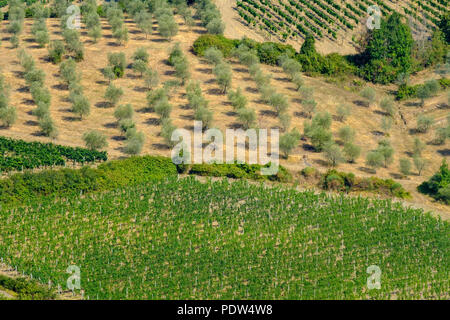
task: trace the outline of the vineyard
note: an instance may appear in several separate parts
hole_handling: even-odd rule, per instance
[[[0,171],[8,171],[30,169],[42,167],[59,166],[64,166],[69,159],[73,164],[77,163],[81,164],[98,161],[107,161],[107,153],[78,147],[75,148],[57,145],[51,143],[29,142],[0,137],[0,152],[2,156],[0,159]]]
[[[54,287],[65,287],[68,266],[75,265],[81,269],[81,286],[86,299],[277,299],[347,299],[360,298],[389,299],[449,299],[449,245],[450,225],[418,210],[408,209],[389,201],[358,198],[335,197],[309,192],[300,193],[291,189],[272,188],[240,182],[221,181],[202,183],[194,179],[171,180],[82,197],[72,197],[54,202],[42,200],[24,207],[0,211],[0,256],[3,261],[18,270]],[[369,290],[367,286],[367,267],[375,265],[381,269],[381,290]]]
[[[304,39],[307,34],[313,34],[318,40],[325,39],[336,41],[353,33],[356,29],[366,22],[369,15],[369,8],[377,5],[382,16],[387,16],[396,11],[409,19],[410,25],[415,32],[427,32],[435,29],[439,22],[440,17],[447,11],[449,5],[447,0],[432,0],[424,2],[419,0],[407,1],[361,0],[344,1],[334,0],[236,0],[236,9],[239,15],[245,23],[258,30],[283,41]]]

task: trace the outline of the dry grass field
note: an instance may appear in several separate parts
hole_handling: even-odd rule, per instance
[[[174,79],[172,67],[166,63],[170,50],[177,41],[189,59],[192,79],[198,80],[214,114],[214,126],[222,130],[236,126],[238,120],[225,94],[220,94],[211,67],[191,52],[191,47],[196,38],[206,31],[198,24],[189,30],[178,16],[179,32],[170,42],[162,38],[156,30],[157,26],[154,21],[154,32],[146,38],[130,18],[124,19],[131,37],[126,45],[118,46],[112,37],[110,27],[106,20],[102,19],[102,38],[96,43],[91,42],[83,25],[80,31],[85,48],[85,59],[77,64],[82,73],[82,85],[91,104],[91,114],[81,121],[71,112],[70,103],[67,99],[69,92],[62,88],[59,76],[59,66],[49,62],[47,49],[38,47],[31,33],[32,19],[26,19],[24,31],[20,38],[21,47],[34,57],[37,66],[47,72],[45,83],[52,95],[51,114],[60,133],[53,143],[74,146],[84,146],[82,136],[87,130],[97,129],[107,136],[109,145],[107,150],[111,159],[127,156],[123,153],[124,139],[113,116],[114,108],[106,107],[104,96],[107,85],[101,71],[107,64],[107,53],[112,52],[125,52],[127,63],[131,63],[131,56],[138,47],[145,47],[150,55],[150,66],[158,71],[162,82]],[[401,119],[400,114],[396,115],[389,139],[395,149],[395,161],[389,168],[380,168],[376,175],[383,178],[395,178],[413,193],[415,206],[423,206],[449,216],[448,209],[415,192],[416,186],[436,171],[444,157],[449,158],[450,145],[436,146],[429,143],[433,139],[434,132],[418,135],[427,145],[422,156],[430,162],[421,177],[415,174],[406,179],[402,179],[398,167],[399,158],[406,157],[412,149],[416,116],[421,113],[433,115],[436,120],[436,126],[444,122],[449,111],[445,93],[428,100],[423,108],[418,107],[413,100],[400,103],[399,110],[405,121]],[[350,81],[332,83],[323,78],[305,77],[305,84],[315,89],[314,97],[318,104],[318,111],[328,111],[335,116],[338,103],[348,103],[351,107],[351,114],[345,123],[333,121],[332,130],[336,139],[338,129],[344,125],[351,125],[357,132],[355,143],[362,147],[362,154],[355,164],[341,164],[337,169],[363,176],[372,175],[364,163],[366,153],[376,147],[378,142],[383,136],[379,134],[382,112],[377,106],[366,107],[361,105],[358,87],[353,87]],[[0,135],[27,140],[50,141],[47,137],[40,135],[35,116],[30,113],[35,107],[27,90],[17,55],[19,49],[12,48],[6,31],[8,22],[4,21],[0,28],[2,43],[0,47],[0,67],[11,89],[11,104],[17,108],[18,120],[12,127],[0,129]],[[137,129],[145,134],[144,154],[155,154],[169,156],[171,150],[163,143],[156,113],[145,111],[147,91],[144,87],[144,80],[134,73],[131,68],[127,68],[123,78],[114,80],[114,84],[125,91],[120,103],[131,103],[134,109]],[[250,106],[257,111],[259,128],[276,128],[280,123],[268,105],[261,102],[254,83],[245,66],[231,59],[233,70],[232,89],[242,88],[248,96]],[[280,68],[263,65],[264,71],[272,74],[272,83],[277,91],[286,95],[290,102],[291,128],[296,127],[302,133],[305,119],[302,115],[299,94]],[[306,154],[312,164],[322,170],[329,168],[322,154],[311,152],[307,141],[302,141],[287,160],[281,159],[281,164],[296,173],[305,166],[302,156]],[[190,129],[193,124],[193,110],[187,108],[187,100],[185,96],[185,87],[179,87],[169,98],[174,108],[171,115],[172,123],[177,127]],[[47,19],[47,25],[52,40],[61,38],[59,19]],[[379,100],[384,94],[388,94],[393,87],[373,86],[377,91]],[[434,75],[430,73],[419,75],[411,80],[420,82]]]

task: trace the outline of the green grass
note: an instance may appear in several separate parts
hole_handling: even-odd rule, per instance
[[[65,289],[69,275],[65,271],[70,264],[81,268],[81,286],[88,299],[194,299],[292,299],[413,298],[449,299],[450,225],[418,210],[408,209],[390,201],[317,194],[278,187],[271,188],[242,181],[232,183],[225,181],[201,183],[193,178],[171,179],[145,183],[112,191],[56,200],[39,200],[27,207],[0,210],[0,255],[6,263],[47,284],[49,280]],[[381,290],[367,290],[367,270],[371,264],[381,268]]]

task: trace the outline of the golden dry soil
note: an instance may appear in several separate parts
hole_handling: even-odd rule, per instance
[[[21,36],[21,46],[34,57],[38,67],[46,72],[45,84],[52,94],[51,114],[59,130],[55,143],[73,146],[83,146],[82,134],[88,130],[97,129],[107,136],[109,145],[107,151],[111,159],[124,157],[123,148],[125,141],[113,117],[114,109],[106,106],[104,96],[107,84],[100,70],[107,65],[107,53],[112,52],[125,52],[129,64],[132,55],[138,47],[145,47],[150,55],[150,66],[158,71],[162,82],[174,79],[172,67],[166,63],[170,49],[178,41],[189,60],[193,80],[198,80],[214,114],[214,126],[222,130],[238,126],[238,119],[225,95],[220,93],[210,66],[191,52],[191,47],[196,38],[206,31],[198,24],[189,30],[178,16],[179,32],[170,42],[158,35],[156,21],[153,34],[146,38],[129,18],[125,20],[131,36],[127,44],[118,46],[112,37],[110,27],[106,21],[102,20],[103,36],[96,44],[91,41],[84,27],[80,30],[85,49],[85,59],[77,64],[82,72],[82,85],[91,104],[91,114],[81,121],[71,111],[71,106],[67,99],[69,92],[62,87],[59,75],[59,67],[49,62],[47,48],[38,48],[31,33],[32,19],[26,19],[24,31]],[[379,169],[376,175],[383,178],[397,178],[414,196],[413,203],[449,216],[449,208],[432,202],[415,191],[417,185],[436,171],[444,157],[449,157],[450,149],[449,144],[441,146],[427,145],[423,154],[430,163],[421,176],[414,174],[405,180],[398,174],[398,159],[407,156],[412,149],[416,116],[422,112],[433,115],[438,125],[444,122],[449,110],[445,103],[447,95],[443,93],[426,102],[423,108],[418,107],[413,100],[401,104],[389,137],[396,152],[394,163],[388,168]],[[375,105],[370,107],[362,106],[358,93],[360,89],[339,81],[332,83],[321,78],[305,77],[305,84],[315,89],[314,97],[318,104],[318,111],[328,111],[335,116],[337,104],[346,103],[351,106],[352,113],[345,123],[333,121],[332,130],[336,138],[338,129],[344,125],[351,125],[357,132],[356,143],[362,147],[361,158],[354,164],[342,164],[337,169],[352,172],[359,176],[373,175],[366,167],[363,160],[369,150],[376,148],[378,141],[384,137],[379,133],[382,113]],[[0,129],[0,135],[28,140],[51,141],[39,133],[36,117],[30,113],[35,107],[27,88],[17,56],[18,49],[12,48],[6,31],[8,22],[4,21],[1,26],[0,67],[11,89],[11,104],[17,108],[18,120],[11,128]],[[128,68],[123,78],[114,80],[114,84],[123,88],[125,94],[119,103],[131,103],[134,109],[137,127],[146,137],[143,153],[170,156],[170,150],[159,135],[161,130],[156,113],[145,111],[147,91],[144,87],[144,81]],[[242,88],[248,96],[249,106],[257,111],[259,128],[271,128],[279,126],[279,122],[269,106],[261,102],[254,83],[246,67],[230,59],[233,69],[233,89]],[[292,117],[292,126],[302,132],[305,119],[302,115],[301,96],[280,68],[263,65],[263,69],[272,75],[272,85],[280,92],[286,95],[291,103],[289,111]],[[302,141],[287,160],[282,159],[280,163],[296,173],[306,166],[302,158],[306,153],[309,163],[322,170],[329,169],[321,154],[312,152],[307,141]],[[193,110],[188,109],[184,86],[171,93],[170,101],[174,106],[171,116],[172,121],[177,127],[191,129],[193,125]],[[47,24],[52,40],[61,38],[60,22],[56,19],[48,19]],[[430,142],[435,134],[432,129],[430,133],[418,135],[423,141]],[[376,86],[379,98],[393,88]],[[399,116],[403,114],[404,122]]]

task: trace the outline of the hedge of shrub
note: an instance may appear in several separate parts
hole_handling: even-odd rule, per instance
[[[403,84],[401,85],[400,85],[397,92],[396,93],[396,99],[398,100],[402,100],[416,98],[418,90],[426,84],[419,84],[410,86],[410,85]],[[442,78],[438,80],[440,86],[442,90],[447,90],[450,86],[450,78]]]
[[[85,167],[78,169],[70,169],[46,170],[34,173],[29,172],[12,174],[9,178],[0,180],[0,205],[20,204],[42,196],[51,197],[63,196],[76,193],[81,194],[109,190],[125,186],[154,181],[156,179],[163,179],[167,177],[177,175],[180,170],[193,175],[220,177],[239,178],[285,182],[291,181],[292,177],[284,167],[280,166],[277,174],[272,176],[261,175],[260,171],[263,166],[259,165],[237,164],[196,164],[191,166],[177,167],[170,158],[155,156],[135,156],[122,160],[114,160],[100,164],[97,168]]]
[[[300,173],[307,178],[313,177],[319,180],[318,186],[323,189],[344,192],[358,192],[367,191],[372,192],[376,191],[378,193],[390,196],[394,196],[400,198],[408,198],[411,196],[409,192],[404,189],[400,183],[398,183],[391,179],[382,179],[375,177],[371,177],[367,178],[357,177],[352,173],[339,172],[335,170],[330,170],[325,173],[321,173],[313,167],[306,167]]]
[[[168,176],[177,174],[176,167],[169,158],[159,157],[146,156],[142,157],[131,157],[124,160],[117,160],[104,163],[96,168],[84,167],[81,169],[71,169],[47,170],[35,173],[20,173],[14,174],[9,178],[0,180],[0,204],[14,204],[26,202],[28,200],[37,198],[41,196],[59,196],[74,193],[83,193],[95,191],[101,191],[113,189],[119,187],[151,181],[154,179],[161,179]]]
[[[301,63],[304,72],[331,75],[356,73],[356,67],[348,62],[347,58],[336,53],[331,54],[324,56],[320,55],[314,48],[314,41],[311,41],[306,44],[312,48],[301,51],[298,54],[292,46],[273,42],[265,42],[261,43],[247,38],[241,40],[233,39],[229,39],[221,35],[215,35],[207,34],[199,37],[193,44],[193,52],[201,57],[209,47],[215,47],[221,51],[225,57],[229,57],[233,49],[238,47],[242,44],[256,51],[261,63],[272,65],[277,65],[280,55],[286,55],[294,58]]]
[[[292,180],[291,174],[283,166],[279,166],[277,174],[269,176],[261,174],[261,168],[268,167],[268,165],[262,166],[258,164],[252,164],[252,165],[244,163],[242,164],[235,163],[233,164],[193,164],[188,171],[189,174],[204,176],[236,178],[242,178],[256,180],[266,180],[282,182],[288,182]]]

